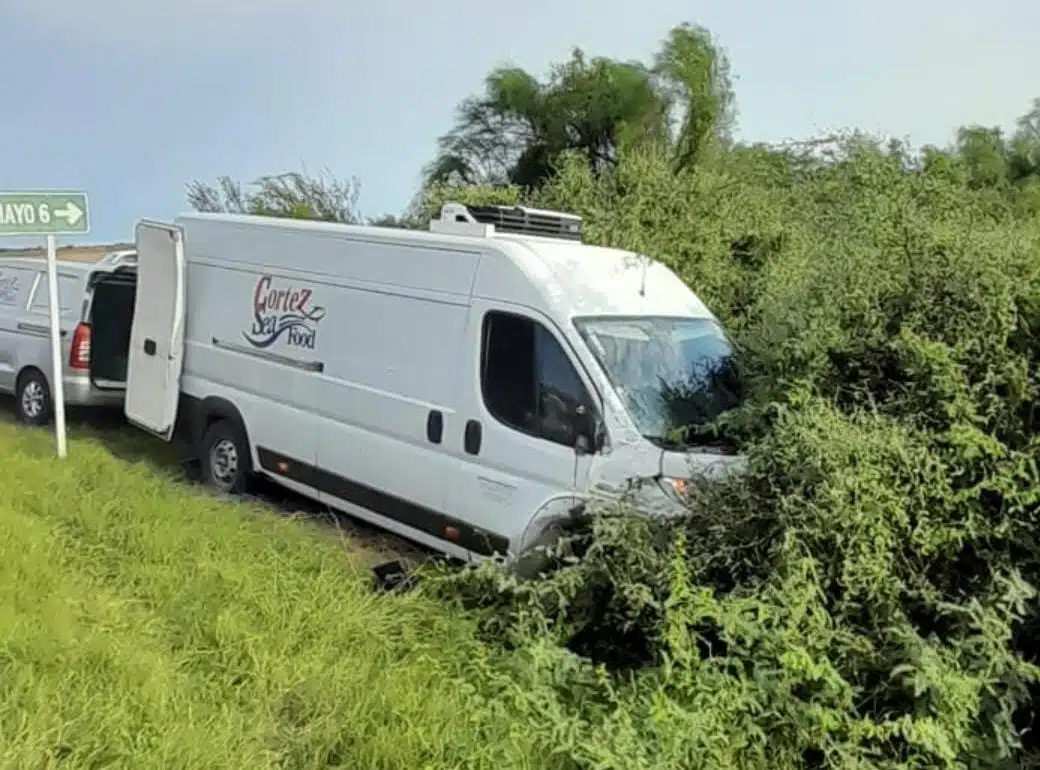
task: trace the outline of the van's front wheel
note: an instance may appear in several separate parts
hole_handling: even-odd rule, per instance
[[[568,533],[564,525],[560,520],[552,520],[515,560],[512,567],[514,574],[522,581],[532,580],[541,576],[550,571],[555,561],[548,552]]]
[[[48,383],[41,372],[34,370],[29,370],[20,374],[16,391],[16,406],[19,419],[28,426],[43,426],[50,422],[53,409],[52,401]]]
[[[241,494],[247,491],[251,475],[251,459],[247,441],[242,431],[229,420],[221,420],[212,424],[207,430],[202,441],[201,462],[204,482],[215,490],[224,494]]]

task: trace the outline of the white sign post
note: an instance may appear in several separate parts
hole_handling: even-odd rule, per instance
[[[49,303],[49,320],[52,364],[50,382],[58,458],[67,457],[67,445],[60,320],[60,301],[57,278],[56,236],[62,234],[89,234],[89,211],[86,193],[47,191],[43,192],[0,192],[0,235],[46,235],[47,257],[47,279]]]
[[[57,456],[64,459],[67,455],[67,445],[62,357],[60,326],[60,300],[58,292],[57,271],[56,240],[55,235],[47,235],[47,271],[49,306],[49,317],[52,367],[52,397],[56,439]]]

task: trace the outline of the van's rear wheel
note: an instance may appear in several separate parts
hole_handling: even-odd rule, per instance
[[[241,494],[247,492],[252,473],[250,452],[244,432],[229,420],[221,420],[212,424],[205,433],[202,443],[201,460],[203,481],[217,491],[226,494]]]
[[[19,419],[28,426],[42,426],[48,424],[52,418],[53,406],[48,383],[42,373],[36,370],[28,370],[19,376],[16,392],[16,407]]]

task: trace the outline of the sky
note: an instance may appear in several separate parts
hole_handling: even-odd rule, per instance
[[[169,219],[185,209],[185,183],[227,174],[247,182],[264,174],[301,169],[360,179],[362,214],[401,213],[418,187],[420,169],[434,155],[436,138],[451,127],[456,104],[481,89],[484,76],[495,66],[510,62],[540,74],[578,45],[591,54],[647,61],[672,26],[685,21],[704,25],[715,34],[731,58],[739,112],[738,137],[754,141],[776,141],[853,127],[921,143],[947,144],[959,124],[1011,125],[1040,93],[1040,47],[1036,43],[1040,6],[1037,0],[868,0],[707,1],[655,0],[529,0],[525,3],[308,0],[0,0],[0,79],[4,95],[0,120],[0,189],[83,189],[90,195],[92,232],[76,242],[129,240],[138,217]],[[24,239],[0,239],[0,246],[32,245]]]

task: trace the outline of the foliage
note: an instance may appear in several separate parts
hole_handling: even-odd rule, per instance
[[[568,750],[578,766],[778,768],[812,766],[843,768],[1005,767],[1022,760],[1020,732],[1029,721],[1030,688],[1037,679],[1035,637],[1040,628],[1032,585],[1040,581],[1037,543],[1040,359],[1040,224],[970,176],[921,159],[907,148],[852,135],[781,152],[749,147],[728,152],[725,164],[676,173],[668,155],[652,149],[628,153],[610,170],[594,172],[579,158],[564,162],[553,182],[525,198],[531,204],[575,211],[584,216],[589,240],[654,255],[671,266],[723,317],[745,354],[754,397],[745,409],[749,471],[738,479],[698,488],[688,519],[672,524],[635,519],[622,510],[597,511],[581,534],[562,543],[560,569],[538,580],[520,584],[493,567],[444,578],[445,593],[481,605],[484,634],[514,649],[543,649],[546,637],[614,668],[616,673],[561,674],[574,665],[565,655],[536,676],[538,699],[521,702],[562,740],[580,734]],[[501,190],[435,190],[439,197],[494,198]],[[541,704],[552,697],[569,720]]]
[[[672,117],[678,125],[674,143],[674,161],[677,168],[684,169],[702,167],[712,159],[712,155],[728,144],[736,115],[734,94],[732,89],[729,62],[718,42],[702,27],[685,24],[672,29],[656,56],[654,69],[661,89],[672,108]]]
[[[705,29],[684,24],[671,30],[651,65],[588,56],[576,48],[568,61],[554,65],[544,83],[523,69],[506,65],[491,72],[485,82],[485,94],[466,99],[459,107],[455,128],[440,138],[438,155],[425,172],[429,181],[462,184],[511,184],[526,188],[538,187],[552,176],[561,153],[579,153],[594,172],[616,165],[622,146],[672,145],[677,168],[687,168],[701,161],[728,139],[734,115],[734,103],[727,57]]]
[[[215,185],[197,180],[189,183],[187,191],[188,202],[196,211],[242,214],[323,221],[354,225],[363,223],[371,226],[402,229],[415,229],[423,227],[424,223],[416,215],[409,213],[363,218],[359,210],[360,183],[357,179],[339,180],[327,172],[314,176],[304,170],[260,177],[248,189],[232,177],[226,176],[219,177]]]
[[[421,226],[416,217],[405,214],[399,216],[387,214],[365,220],[359,210],[360,182],[355,178],[340,181],[326,171],[313,176],[304,170],[263,176],[247,187],[230,176],[219,177],[215,185],[197,180],[188,184],[187,201],[196,211],[254,215],[324,221],[345,224],[368,224],[372,226],[411,229]]]
[[[380,216],[369,219],[368,224],[375,227],[380,227],[398,229],[422,229],[422,224],[417,217],[406,214],[398,216],[398,215],[385,214]]]
[[[311,219],[355,225],[361,221],[357,206],[361,184],[355,179],[340,181],[327,174],[312,176],[302,171],[263,176],[251,185],[252,190],[244,189],[242,184],[230,177],[219,177],[216,187],[198,180],[189,184],[187,195],[189,204],[198,211],[235,213],[288,218]]]
[[[948,169],[952,164],[973,189],[995,191],[1008,198],[1026,212],[1040,212],[1040,99],[1036,99],[1029,110],[1018,119],[1015,131],[1008,138],[1000,128],[975,125],[959,128],[954,148],[945,152],[930,148],[929,153],[933,162],[940,155],[946,160]]]

